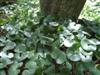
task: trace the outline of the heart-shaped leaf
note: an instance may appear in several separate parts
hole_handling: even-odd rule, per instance
[[[80,61],[80,59],[81,59],[79,54],[75,54],[69,53],[67,55],[68,59],[70,59],[72,61]]]
[[[16,47],[16,43],[9,41],[8,41],[6,45],[3,49],[3,51],[11,50],[15,48]]]
[[[97,49],[96,45],[94,41],[86,38],[83,38],[81,41],[81,45],[84,50],[89,51],[95,51]]]
[[[66,61],[66,57],[65,53],[56,48],[55,47],[52,53],[51,52],[51,57],[56,60],[57,63],[60,64],[64,63]]]

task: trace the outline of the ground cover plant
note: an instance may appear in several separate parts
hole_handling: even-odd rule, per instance
[[[89,9],[87,11],[87,4],[81,15],[82,18],[77,20],[78,21],[74,21],[71,19],[66,19],[63,21],[57,21],[55,17],[49,16],[45,17],[40,11],[39,2],[38,0],[18,0],[18,2],[12,5],[8,5],[0,8],[0,75],[100,75],[100,21],[99,23],[100,17],[96,16],[100,13],[99,9],[91,12],[89,11],[93,9],[88,6]],[[98,2],[97,1],[98,7],[100,2]]]

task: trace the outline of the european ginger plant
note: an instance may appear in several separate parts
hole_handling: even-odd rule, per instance
[[[100,75],[100,31],[100,27],[99,23],[97,23],[83,19],[81,21],[75,22],[69,19],[62,22],[60,21],[56,21],[53,17],[49,16],[45,17],[39,12],[39,8],[35,8],[39,5],[38,4],[33,2],[30,0],[28,1],[22,2],[18,4],[10,5],[6,7],[2,7],[1,9],[4,10],[7,15],[5,18],[0,18],[0,66],[0,75]]]

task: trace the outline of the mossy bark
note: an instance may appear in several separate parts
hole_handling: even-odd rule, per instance
[[[80,14],[81,11],[86,1],[87,0],[40,0],[40,4],[41,10],[44,14],[44,15],[48,16],[47,15],[57,16],[56,17],[64,19],[67,18],[72,18],[72,17],[76,19],[77,19]]]

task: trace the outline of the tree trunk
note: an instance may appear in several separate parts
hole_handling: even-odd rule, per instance
[[[41,10],[43,13],[43,14],[47,16],[47,15],[51,15],[57,17],[61,19],[69,18],[73,18],[77,19],[86,1],[87,0],[40,0],[40,4]]]

